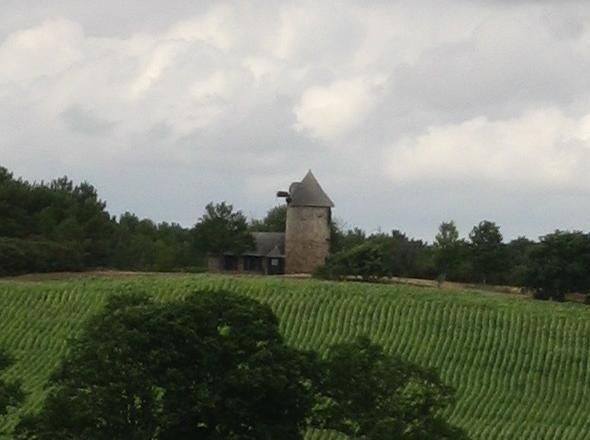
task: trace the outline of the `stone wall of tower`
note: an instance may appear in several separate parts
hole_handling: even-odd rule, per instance
[[[326,259],[329,255],[330,243],[330,208],[324,207],[312,207],[288,206],[287,213],[285,243],[285,273],[311,273],[318,267],[324,264]]]

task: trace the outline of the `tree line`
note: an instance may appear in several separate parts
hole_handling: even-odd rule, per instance
[[[247,219],[243,213],[225,202],[208,204],[203,214],[191,229],[172,223],[156,223],[127,212],[117,218],[106,211],[106,203],[99,199],[96,189],[86,182],[76,185],[65,176],[48,183],[32,183],[16,178],[5,168],[0,167],[0,275],[34,272],[68,271],[96,268],[111,268],[125,270],[171,271],[204,270],[207,255],[230,251],[238,253],[253,246],[252,231],[280,232],[285,230],[286,205],[271,208],[263,219]],[[505,243],[499,226],[492,221],[484,220],[472,228],[467,237],[461,238],[453,221],[442,222],[432,243],[409,237],[399,230],[369,234],[358,228],[346,229],[332,222],[331,257],[315,274],[320,277],[340,279],[352,276],[367,280],[393,276],[484,284],[500,284],[523,287],[532,291],[537,298],[563,300],[566,292],[590,293],[590,235],[580,231],[554,231],[534,241],[522,236]]]
[[[0,276],[36,272],[76,271],[99,268],[110,268],[122,270],[167,271],[202,271],[206,266],[207,253],[221,253],[228,250],[242,251],[253,245],[252,231],[285,229],[282,209],[272,210],[264,220],[249,220],[241,213],[226,203],[208,204],[203,214],[193,227],[188,228],[175,223],[162,222],[157,223],[149,219],[142,219],[128,211],[117,217],[107,211],[105,202],[99,198],[96,188],[87,182],[76,184],[65,176],[49,182],[31,183],[15,176],[0,165]]]
[[[96,189],[86,181],[77,185],[65,176],[46,183],[31,183],[25,180],[16,178],[5,168],[0,167],[0,275],[34,272],[73,271],[94,268],[110,268],[130,270],[152,270],[156,271],[187,270],[202,264],[205,251],[196,247],[191,230],[174,223],[156,223],[148,219],[141,219],[128,211],[117,218],[106,211],[106,203],[99,199]]]
[[[387,233],[367,234],[358,228],[343,230],[335,224],[332,229],[332,254],[325,265],[316,272],[319,277],[340,279],[353,276],[366,280],[377,280],[384,277],[404,277],[454,281],[478,284],[489,284],[517,286],[532,292],[535,298],[563,301],[567,292],[590,294],[590,234],[579,231],[556,231],[543,236],[536,242],[522,236],[505,243],[500,228],[495,222],[484,220],[474,226],[466,238],[460,238],[458,230],[454,221],[442,222],[432,244],[411,238],[397,230]]]

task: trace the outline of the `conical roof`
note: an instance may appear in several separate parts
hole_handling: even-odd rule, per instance
[[[295,182],[291,184],[289,189],[290,197],[290,206],[300,206],[323,207],[334,207],[332,200],[327,195],[321,187],[310,169],[301,182]]]

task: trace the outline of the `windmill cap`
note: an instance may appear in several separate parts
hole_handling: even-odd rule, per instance
[[[334,203],[324,191],[313,174],[310,169],[301,182],[293,182],[290,186],[289,191],[291,200],[289,204],[291,206],[330,207],[328,208],[334,207]]]

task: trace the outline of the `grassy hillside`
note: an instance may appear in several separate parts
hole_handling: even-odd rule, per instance
[[[18,358],[18,363],[8,374],[24,378],[29,395],[26,410],[39,407],[43,397],[43,385],[66,348],[66,340],[76,334],[87,317],[101,308],[107,295],[115,292],[146,291],[163,300],[177,298],[198,287],[219,288],[243,292],[263,302],[269,303],[280,318],[282,331],[290,343],[298,347],[322,350],[334,342],[348,339],[359,333],[366,333],[389,350],[421,364],[439,368],[443,379],[458,389],[458,402],[451,414],[452,421],[466,429],[474,438],[539,439],[590,439],[590,306],[535,302],[511,295],[494,294],[393,285],[376,285],[267,278],[237,278],[207,275],[167,276],[144,276],[113,278],[85,277],[62,281],[0,281],[0,343]],[[316,431],[310,438],[327,439],[328,435]]]

